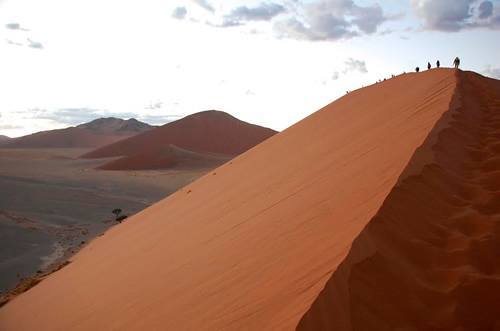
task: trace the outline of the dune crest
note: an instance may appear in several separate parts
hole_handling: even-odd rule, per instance
[[[442,69],[405,75],[350,93],[281,133],[276,135],[106,233],[77,254],[72,263],[0,309],[0,328],[23,330],[78,330],[101,329],[139,330],[160,329],[187,330],[266,330],[323,329],[349,330],[370,325],[370,330],[385,330],[389,327],[447,326],[472,325],[480,315],[488,326],[497,306],[479,311],[478,299],[493,304],[497,297],[481,296],[487,284],[496,284],[497,265],[493,263],[492,247],[497,246],[498,190],[498,83],[467,73]],[[441,308],[432,311],[423,305],[430,303]],[[453,319],[455,309],[459,310],[462,320]],[[476,84],[484,85],[484,92],[479,91]]]
[[[451,111],[445,114],[424,143],[415,153],[406,169],[380,209],[354,242],[349,254],[329,280],[326,286],[299,324],[298,330],[493,330],[500,329],[500,186],[500,82],[471,73],[460,73]]]

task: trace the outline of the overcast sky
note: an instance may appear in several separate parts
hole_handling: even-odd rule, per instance
[[[455,56],[460,56],[464,68],[500,78],[500,0],[353,0],[272,0],[268,1],[208,0],[0,0],[0,134],[14,137],[38,131],[75,125],[103,116],[134,117],[153,124],[161,124],[195,112],[211,109],[223,110],[243,120],[282,130],[349,91],[372,83],[379,79],[439,61],[445,66],[450,66]]]

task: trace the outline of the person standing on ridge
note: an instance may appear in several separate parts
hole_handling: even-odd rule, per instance
[[[456,57],[453,63],[454,63],[454,66],[457,70],[459,67],[460,63],[460,59],[457,57]]]
[[[418,67],[416,67],[415,71],[418,73],[420,70],[420,68]]]
[[[436,65],[437,68],[440,68],[440,62],[441,61],[437,60]]]
[[[431,69],[431,65],[429,61],[428,63],[428,66],[427,67],[429,71]]]

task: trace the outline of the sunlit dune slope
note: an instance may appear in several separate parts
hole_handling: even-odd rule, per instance
[[[392,190],[379,210],[355,241],[347,257],[331,276],[326,286],[300,323],[298,330],[500,330],[500,81],[485,78],[473,73],[461,73],[458,78],[458,85],[452,109],[442,117],[421,148],[417,150],[396,186]]]
[[[436,264],[443,261],[429,253],[434,246],[462,249],[466,242],[432,242],[421,251],[406,248],[405,235],[412,239],[411,231],[425,234],[432,221],[419,219],[418,214],[430,211],[429,217],[449,213],[447,203],[461,205],[471,197],[463,190],[454,186],[456,161],[461,159],[461,144],[469,138],[469,132],[442,137],[438,134],[448,126],[442,123],[460,110],[452,102],[457,84],[456,71],[442,69],[416,74],[408,74],[350,93],[288,129],[276,135],[167,198],[112,229],[81,251],[70,264],[0,309],[0,329],[31,330],[81,330],[104,329],[136,330],[292,330],[298,325],[306,327],[321,326],[325,310],[339,316],[340,329],[347,329],[353,314],[345,288],[335,289],[346,284],[336,280],[337,275],[346,273],[349,280],[350,261],[372,254],[375,249],[363,243],[363,235],[386,215],[394,213],[386,222],[395,222],[396,227],[384,226],[376,243],[386,241],[384,258],[405,261],[401,254],[413,252],[407,259],[413,258],[424,268],[429,258]],[[438,158],[451,176],[443,185],[408,184],[407,180],[416,180]],[[364,270],[377,270],[369,265],[356,271],[356,289],[361,301],[383,308],[375,298],[384,297],[381,293],[364,289]],[[405,194],[404,185],[423,185],[416,197],[429,204],[407,201],[394,194]],[[497,159],[483,155],[480,150],[471,158],[489,157],[478,169],[496,177]],[[441,281],[432,286],[444,286],[455,281],[454,274],[435,275]],[[450,151],[428,148],[440,139],[449,139]],[[473,205],[489,214],[494,208],[487,200],[477,200]],[[391,274],[402,292],[407,281],[417,287],[418,280],[407,275],[402,284]],[[406,224],[394,221],[408,205]],[[430,167],[429,179],[440,175],[439,170]],[[487,228],[467,228],[463,231],[482,232]],[[465,225],[470,215],[457,213]],[[483,177],[485,186],[498,179]],[[360,305],[359,311],[371,318],[364,306]],[[389,284],[375,279],[372,286]],[[455,188],[464,196],[451,196]],[[492,144],[489,148],[498,154],[498,146]],[[378,314],[373,318],[385,318],[393,315]],[[338,298],[329,296],[337,290],[341,292]],[[418,318],[413,315],[404,315],[401,319]],[[465,121],[464,128],[475,123]],[[372,296],[364,299],[364,290]],[[442,160],[433,153],[443,153]]]

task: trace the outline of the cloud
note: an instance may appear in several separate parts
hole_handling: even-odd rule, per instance
[[[493,14],[493,3],[490,1],[482,1],[478,8],[479,13],[478,17],[481,19],[485,19],[491,17]]]
[[[172,13],[172,17],[176,18],[177,19],[184,19],[187,13],[187,11],[185,7],[178,7],[174,9]]]
[[[5,125],[0,125],[0,130],[9,130],[22,129],[23,127],[18,125],[4,124]]]
[[[14,23],[11,23],[5,24],[5,28],[9,29],[10,30],[28,31],[30,30],[24,28],[18,23],[12,22]]]
[[[326,85],[330,79],[330,81],[335,81],[340,79],[348,74],[352,72],[358,72],[362,74],[368,73],[366,62],[364,61],[351,58],[348,58],[344,63],[344,68],[341,70],[335,70],[329,78],[322,81],[322,85]]]
[[[208,1],[204,0],[191,0],[195,3],[206,10],[213,13],[215,10],[214,8]]]
[[[455,32],[466,29],[477,28],[500,29],[500,15],[498,8],[495,8],[492,1],[486,0],[482,1],[478,0],[412,0],[412,7],[418,17],[422,20],[424,29],[431,30],[435,30],[449,32]]]
[[[391,17],[385,14],[381,6],[377,4],[366,6],[357,5],[353,0],[319,0],[305,3],[296,2],[295,11],[294,15],[282,21],[276,23],[275,28],[278,33],[282,36],[296,39],[315,40],[336,40],[350,38],[364,34],[372,34],[376,32],[381,24],[389,20],[400,18],[396,16]]]
[[[151,103],[143,109],[155,110],[153,109],[159,109],[161,108],[163,103],[161,101],[157,101],[159,102]]]
[[[24,46],[24,44],[13,41],[9,39],[6,39],[7,44],[17,46]]]
[[[484,75],[497,79],[500,79],[500,68],[494,68],[490,66],[487,66],[485,70],[483,71]]]
[[[152,125],[162,125],[179,119],[180,118],[184,117],[186,115],[142,115],[138,117],[139,120]]]
[[[254,21],[268,21],[272,19],[276,16],[285,12],[286,8],[280,4],[272,3],[261,3],[259,6],[255,7],[240,6],[232,10],[229,14],[224,17],[224,23],[221,25],[225,27],[232,26],[236,26],[241,25],[245,22]]]
[[[26,46],[36,49],[43,49],[43,47],[42,43],[34,41],[28,38],[27,41],[28,39],[28,45]]]
[[[358,60],[351,58],[350,58],[345,61],[345,65],[346,67],[343,72],[344,74],[350,72],[356,71],[360,73],[368,73],[368,72],[365,61]]]

